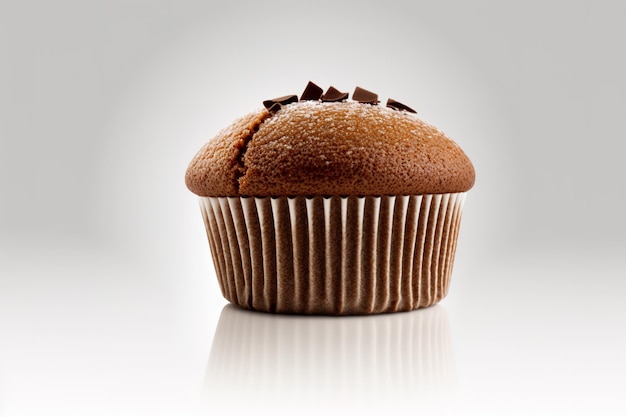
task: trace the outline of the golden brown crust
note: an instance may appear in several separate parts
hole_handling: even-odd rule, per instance
[[[238,178],[242,173],[241,159],[248,142],[258,127],[269,114],[266,110],[261,110],[241,117],[232,124],[218,133],[215,137],[202,147],[188,166],[185,179],[187,187],[193,192],[201,196],[233,196],[238,195]]]
[[[263,110],[243,117],[221,132],[198,152],[187,170],[186,181],[189,189],[200,196],[237,196],[354,195],[406,195],[460,192],[469,190],[474,184],[475,175],[473,166],[459,146],[435,128],[419,120],[414,114],[356,102],[325,103],[315,102],[300,102],[285,106],[271,117]]]

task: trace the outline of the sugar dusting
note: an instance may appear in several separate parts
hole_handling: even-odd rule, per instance
[[[302,101],[284,106],[261,124],[258,131],[250,141],[244,160],[248,174],[241,178],[239,192],[246,195],[366,195],[431,193],[453,191],[466,191],[473,182],[473,168],[460,149],[438,129],[422,121],[413,113],[396,110],[382,106],[353,102]]]
[[[298,136],[310,137],[325,137],[336,134],[339,129],[357,133],[362,137],[378,137],[382,138],[395,136],[408,140],[430,139],[445,135],[441,131],[419,119],[414,113],[395,110],[384,106],[351,102],[335,102],[301,101],[285,106],[272,117],[265,121],[263,128],[267,129],[278,126],[284,129],[286,125],[294,127],[294,131],[288,133],[297,133]],[[374,123],[360,123],[365,120],[370,120]]]
[[[264,109],[257,109],[221,130],[196,156],[187,171],[186,180],[191,191],[203,196],[246,195],[262,196],[301,195],[399,195],[467,191],[474,183],[474,169],[460,147],[434,127],[422,121],[413,113],[393,109],[382,106],[348,101],[340,102],[301,101],[282,106],[277,112],[271,113]]]

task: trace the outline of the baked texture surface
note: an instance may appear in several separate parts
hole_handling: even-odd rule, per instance
[[[354,102],[329,103],[312,101],[302,101],[284,106],[274,114],[261,110],[248,114],[221,131],[199,151],[191,162],[186,173],[186,186],[197,195],[210,197],[237,196],[287,196],[340,195],[349,196],[406,195],[449,193],[467,191],[473,186],[475,178],[474,167],[460,147],[440,131],[420,120],[413,114],[384,107]]]

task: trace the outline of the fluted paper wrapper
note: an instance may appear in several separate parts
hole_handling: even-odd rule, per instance
[[[326,197],[200,197],[201,207],[221,291],[227,300],[246,309],[282,313],[345,315],[350,314],[368,314],[411,310],[432,305],[440,301],[448,291],[465,193],[408,196]]]

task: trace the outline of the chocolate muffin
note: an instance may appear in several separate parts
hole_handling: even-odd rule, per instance
[[[198,196],[222,293],[232,303],[248,309],[282,313],[320,314],[367,314],[410,310],[431,305],[441,300],[448,290],[465,193],[474,185],[475,174],[472,163],[458,145],[435,128],[421,121],[410,107],[389,98],[385,107],[380,105],[376,94],[357,87],[350,102],[348,94],[331,87],[326,92],[310,82],[300,97],[292,95],[264,101],[264,108],[242,117],[220,132],[196,154],[186,172],[186,186]]]

